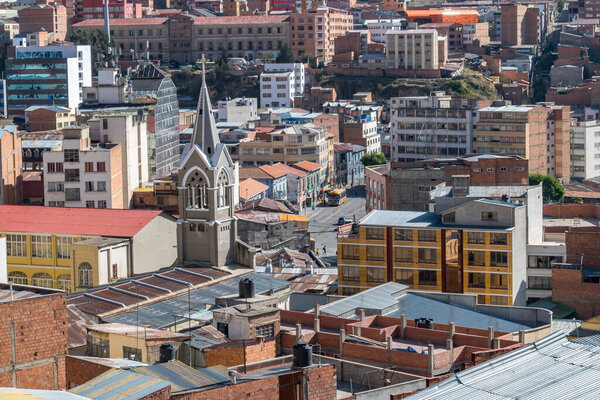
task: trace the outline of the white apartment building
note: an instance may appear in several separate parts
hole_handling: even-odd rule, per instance
[[[438,34],[435,29],[409,29],[407,30],[391,30],[386,33],[387,56],[387,68],[392,69],[439,69]]]
[[[44,178],[44,206],[69,207],[105,208],[124,208],[128,206],[123,202],[120,159],[121,153],[121,146],[117,144],[112,144],[105,146],[90,146],[89,127],[75,127],[62,130],[64,137],[61,148],[43,152]]]
[[[429,96],[395,97],[390,100],[391,121],[390,125],[392,137],[391,162],[410,162],[438,156],[443,157],[461,156],[474,151],[475,126],[479,119],[477,107],[473,102],[465,99],[454,99],[443,92],[433,92]]]
[[[271,64],[264,64],[264,72],[293,72],[293,76],[294,84],[293,89],[295,94],[300,94],[304,93],[305,87],[305,69],[304,64],[300,63],[275,63]]]
[[[257,108],[257,98],[243,98],[233,98],[235,99],[228,98],[218,101],[218,122],[243,122],[252,121],[258,119]]]
[[[55,105],[68,107],[73,111],[78,108],[83,99],[82,86],[91,86],[92,80],[91,53],[89,45],[80,46],[67,44],[52,46],[27,46],[25,41],[21,41],[24,45],[15,47],[15,56],[6,59],[6,74],[8,109],[9,115],[24,115],[24,110],[30,106],[37,105],[51,106]]]
[[[571,145],[571,177],[577,179],[588,179],[600,176],[600,122],[596,120],[588,121],[571,121]]]
[[[281,72],[277,73],[262,73],[260,77],[261,107],[265,108],[272,107],[292,107],[294,95],[294,76],[293,72]]]
[[[379,20],[365,20],[365,24],[367,28],[370,33],[371,41],[378,43],[386,43],[386,33],[391,30],[403,30],[403,24],[405,21],[401,19],[381,19]]]
[[[121,111],[117,114],[99,114],[94,118],[87,121],[90,128],[90,135],[92,140],[104,143],[113,143],[120,144],[122,149],[122,181],[124,196],[124,202],[128,205],[127,208],[131,206],[133,193],[135,189],[144,187],[148,180],[148,160],[147,127],[144,115],[138,115],[136,109],[135,114]]]

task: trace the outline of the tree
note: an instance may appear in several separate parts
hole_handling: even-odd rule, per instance
[[[543,196],[544,202],[561,202],[563,199],[565,194],[565,190],[561,183],[557,179],[557,178],[551,175],[543,175],[539,173],[534,174],[530,174],[529,179],[529,185],[537,185],[542,182],[542,186]]]
[[[309,53],[305,54],[304,54],[300,57],[300,61],[303,63],[308,63],[312,69],[317,67],[318,59],[313,55]]]
[[[224,49],[223,49],[219,58],[215,64],[215,69],[217,69],[222,72],[223,71],[227,71],[232,69],[232,65],[228,54],[226,50]]]
[[[75,44],[80,45],[89,45],[91,49],[91,59],[94,71],[95,73],[97,70],[97,66],[113,60],[114,53],[110,49],[114,49],[114,41],[108,37],[104,31],[100,30],[95,30],[91,32],[81,30],[79,31],[73,31],[70,36],[69,40]]]
[[[277,57],[276,58],[276,63],[292,63],[296,60],[293,53],[288,45],[284,43],[281,48]]]
[[[363,156],[360,161],[364,166],[377,165],[385,164],[387,160],[384,154],[385,153],[378,152],[374,152],[372,153],[368,153]]]

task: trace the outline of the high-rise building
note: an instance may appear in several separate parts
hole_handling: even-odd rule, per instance
[[[64,6],[55,4],[37,4],[30,7],[19,10],[19,33],[24,33],[44,31],[50,35],[52,40],[61,41],[65,40],[68,32],[68,21],[67,10]]]
[[[18,134],[16,125],[9,125],[0,127],[0,204],[21,204],[22,200],[22,184],[23,180],[22,175],[22,141]]]
[[[386,33],[387,56],[387,69],[439,69],[439,51],[438,34],[435,29],[409,29],[407,30],[391,30]]]
[[[295,96],[304,93],[305,79],[305,73],[304,64],[298,63],[293,64],[266,64],[260,79],[261,107],[293,107]]]
[[[588,179],[600,176],[600,159],[596,157],[600,144],[600,123],[595,119],[590,121],[575,121],[571,122],[571,157],[572,161],[571,174],[572,178],[579,179]]]
[[[24,117],[25,109],[33,105],[50,106],[62,106],[67,107],[74,111],[82,101],[82,86],[91,86],[92,76],[90,46],[64,44],[55,46],[19,46],[9,49],[9,56],[6,62],[6,78],[9,115]]]
[[[142,4],[126,0],[109,0],[109,19],[126,18],[142,18]],[[87,19],[104,19],[104,0],[81,0],[81,4],[82,10],[76,18],[84,20]]]

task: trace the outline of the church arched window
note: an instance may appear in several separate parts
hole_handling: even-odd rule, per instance
[[[229,179],[227,174],[225,170],[221,168],[217,181],[217,195],[218,207],[225,207],[230,205],[229,191]]]
[[[208,209],[208,189],[207,182],[204,175],[199,170],[191,171],[186,183],[187,195],[187,209]]]

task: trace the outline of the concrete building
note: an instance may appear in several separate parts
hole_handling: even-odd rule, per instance
[[[92,145],[88,127],[73,127],[63,129],[62,149],[58,151],[43,151],[44,179],[44,206],[70,207],[105,208],[128,208],[129,203],[124,197],[122,171],[122,151],[123,147],[119,144],[104,143],[100,145]]]
[[[135,189],[142,188],[149,181],[148,170],[148,160],[145,156],[148,152],[147,135],[147,122],[144,117],[130,113],[111,114],[100,115],[87,121],[90,128],[90,136],[92,140],[104,143],[105,146],[120,145],[121,153],[121,174],[122,202],[124,209],[133,206],[133,193]],[[115,174],[119,169],[115,168],[111,173]]]
[[[386,53],[388,69],[439,69],[439,51],[438,34],[435,29],[409,29],[407,30],[394,30],[386,32],[386,42],[387,48]]]
[[[571,121],[571,140],[570,144],[571,150],[571,177],[575,179],[588,179],[600,176],[600,160],[596,155],[600,146],[600,123],[595,119],[590,121]]]
[[[551,86],[556,87],[576,87],[580,85],[583,81],[584,77],[584,65],[564,65],[556,66],[552,65],[550,72],[551,82]]]
[[[271,212],[258,211],[246,209],[240,212],[235,212],[238,219],[238,232],[240,239],[252,246],[259,248],[263,251],[274,249],[279,249],[284,245],[286,248],[304,251],[310,250],[311,244],[308,217],[299,215]]]
[[[463,43],[465,46],[472,45],[479,43],[480,46],[489,44],[490,40],[490,26],[488,22],[477,22],[473,23],[467,23],[463,24]]]
[[[389,166],[388,164],[382,165],[367,166],[365,169],[365,187],[366,197],[365,208],[368,213],[373,209],[384,210],[392,209],[392,197],[391,176]]]
[[[54,46],[18,46],[13,49],[6,61],[7,76],[6,74],[8,106],[8,113],[12,116],[24,117],[25,109],[33,105],[69,107],[73,112],[83,100],[82,87],[91,85],[92,79],[91,57],[90,46],[86,45],[82,46],[65,44]]]
[[[76,125],[76,118],[69,108],[58,106],[32,106],[25,109],[25,123],[29,132],[33,132],[51,130],[55,130]]]
[[[536,4],[532,5],[520,4],[507,4],[501,4],[500,28],[501,30],[501,40],[504,45],[508,46],[531,45],[535,45],[539,44],[546,31],[548,14],[544,5],[538,8]]]
[[[72,256],[72,244],[85,239],[117,238],[128,242],[129,250],[125,257],[128,267],[126,276],[155,271],[165,266],[171,266],[177,259],[176,222],[170,217],[158,210],[126,210],[25,206],[0,206],[0,232],[7,237],[8,281],[19,284],[30,284],[34,286],[56,288],[69,291],[75,288],[86,288],[109,282],[112,275],[112,263],[99,263],[99,253],[90,253],[89,245],[85,249],[85,260],[74,266]],[[106,269],[99,270],[103,264]]]
[[[23,196],[23,165],[22,140],[19,136],[16,125],[7,125],[0,128],[0,204],[22,204]]]
[[[44,31],[48,33],[53,41],[62,41],[66,39],[68,31],[68,21],[67,10],[64,6],[57,3],[49,3],[47,4],[38,4],[18,10],[19,22],[19,33],[26,33]]]
[[[264,73],[270,73],[293,72],[293,84],[292,89],[294,94],[303,94],[305,91],[305,68],[304,64],[300,63],[274,63],[270,64],[264,64]]]
[[[333,57],[335,48],[334,43],[336,37],[345,35],[345,32],[354,29],[354,25],[353,16],[343,11],[328,7],[316,7],[304,12],[298,13],[290,17],[291,29],[291,49],[297,57],[307,54],[313,55],[317,58],[317,62],[325,64],[329,63]]]
[[[109,0],[109,20],[122,18],[126,19],[137,18],[142,18],[142,4],[126,0]],[[76,14],[78,14],[77,18],[82,20],[91,19],[104,19],[104,4],[103,0],[81,0],[80,7],[81,5],[81,11]]]
[[[482,101],[455,98],[442,92],[434,92],[427,96],[405,97],[393,97],[390,103],[392,143],[391,156],[391,162],[407,162],[434,157],[455,156],[462,156],[474,151],[475,126],[479,119],[479,108]]]
[[[365,153],[365,148],[362,146],[356,145],[349,143],[334,143],[335,171],[336,183],[353,186],[362,184],[364,182],[365,174],[365,166],[360,162]]]
[[[266,196],[271,199],[278,200],[286,200],[288,191],[287,186],[287,180],[286,173],[269,165],[263,165],[258,167],[241,167],[239,170],[239,176],[240,180],[249,179],[253,179],[268,186]],[[242,190],[240,194],[243,194]]]
[[[526,266],[527,214],[525,206],[515,203],[481,199],[471,201],[446,210],[440,213],[416,212],[373,211],[352,227],[350,231],[338,234],[338,256],[339,294],[345,294],[345,288],[363,290],[392,280],[407,285],[414,289],[455,293],[477,293],[479,304],[524,305],[526,300]]]
[[[257,111],[257,98],[243,98],[235,98],[233,99],[229,98],[218,101],[218,122],[244,122],[256,120],[258,116]]]
[[[464,53],[463,24],[457,23],[445,22],[447,23],[431,23],[423,24],[418,27],[421,29],[434,29],[438,32],[438,36],[442,36],[446,37],[447,44],[449,53]]]
[[[260,85],[261,107],[265,108],[270,107],[292,107],[295,93],[294,87],[295,85],[294,73],[290,71],[286,72],[269,73],[263,72],[260,76]]]
[[[364,23],[367,29],[370,34],[370,38],[373,42],[378,43],[386,43],[386,35],[389,30],[400,30],[405,29],[407,25],[406,20],[402,19],[379,19],[375,20],[365,20]]]

